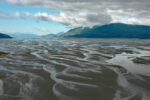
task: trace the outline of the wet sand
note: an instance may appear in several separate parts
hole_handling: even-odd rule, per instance
[[[60,40],[0,40],[0,51],[6,51],[10,54],[4,57],[0,57],[0,100],[149,100],[150,96],[150,65],[147,61],[150,55],[150,49],[147,47],[150,47],[150,40],[121,40],[117,39],[112,40],[94,39],[96,40],[88,39],[64,39]]]
[[[138,58],[140,57],[138,57],[134,59],[133,60],[134,63],[142,64],[146,64],[150,65],[150,57],[148,56],[144,57]]]
[[[0,52],[0,57],[3,56],[5,56],[9,54],[1,51]]]

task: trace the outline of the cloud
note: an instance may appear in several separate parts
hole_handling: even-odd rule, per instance
[[[18,13],[12,13],[14,14],[10,13],[12,14],[8,13],[7,13],[0,11],[0,19],[13,19],[17,17],[18,17]]]
[[[18,14],[20,15],[18,16],[35,18],[39,20],[50,21],[56,21],[67,25],[71,27],[86,26],[91,26],[95,25],[104,24],[112,22],[120,22],[134,24],[143,24],[150,25],[150,0],[5,0],[5,3],[6,2],[12,4],[26,5],[34,7],[41,7],[49,9],[56,9],[61,11],[61,13],[57,15],[50,15],[46,13],[42,13],[38,12],[34,14],[29,13],[24,14],[26,13]],[[3,2],[4,2],[4,0],[2,0]]]
[[[139,24],[150,25],[150,14],[149,16],[148,12],[142,11],[134,11],[130,10],[126,11],[122,10],[115,10],[107,9],[107,13],[110,14],[110,15],[112,19],[111,23],[112,22],[115,22],[113,23],[118,22],[130,24]]]

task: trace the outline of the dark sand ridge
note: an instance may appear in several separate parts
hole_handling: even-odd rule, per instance
[[[9,54],[8,53],[0,51],[0,56],[4,56]]]
[[[8,54],[8,53],[0,51],[0,57],[3,56],[9,55]],[[0,80],[6,77],[4,76],[6,75],[4,75],[0,73]]]

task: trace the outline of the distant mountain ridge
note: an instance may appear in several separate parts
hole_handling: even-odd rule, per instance
[[[149,39],[150,37],[150,26],[140,25],[132,25],[128,24],[116,23],[113,23],[109,24],[101,26],[95,26],[92,28],[84,27],[86,28],[81,27],[73,29],[70,30],[63,35],[64,37],[68,37],[83,38],[134,38]]]
[[[51,33],[46,35],[42,35],[41,38],[49,39],[50,38],[56,38],[61,36],[65,33],[63,32],[62,32],[55,34]]]
[[[0,34],[0,39],[4,39],[7,38],[5,39],[9,38],[13,38],[11,36],[1,33]]]
[[[38,38],[40,37],[34,34],[26,33],[9,33],[11,34],[7,34],[10,35],[12,37],[16,39],[31,39]]]

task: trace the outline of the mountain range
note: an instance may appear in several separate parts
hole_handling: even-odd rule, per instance
[[[140,25],[135,25],[119,23],[113,23],[109,24],[100,26],[95,26],[91,28],[87,27],[80,27],[72,29],[65,33],[54,34],[50,34],[43,36],[42,35],[41,38],[52,38],[65,37],[70,38],[68,37],[75,38],[135,38],[146,39],[150,39],[150,26]],[[25,34],[19,33],[11,34],[5,35],[7,34],[0,33],[0,37],[1,39],[4,38],[9,38],[24,39],[28,39],[39,38],[40,36],[38,36],[34,34]]]
[[[124,23],[113,23],[109,24],[100,26],[95,26],[91,28],[85,27],[81,27],[75,28],[70,30],[64,34],[63,33],[63,37],[67,37],[80,38],[132,38],[149,39],[150,37],[150,26],[140,25],[122,24]]]
[[[35,34],[27,33],[8,33],[10,34],[7,34],[15,39],[32,39],[39,38],[39,36]]]

